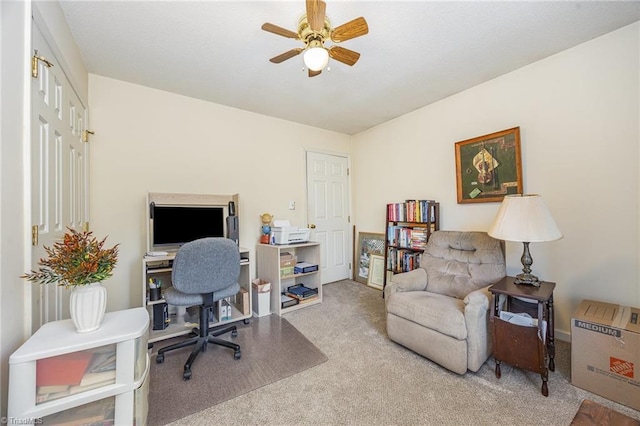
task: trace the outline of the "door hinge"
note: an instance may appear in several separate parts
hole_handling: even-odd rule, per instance
[[[350,223],[351,222],[350,217],[350,215],[348,215],[348,223]]]
[[[53,67],[54,64],[49,61],[43,57],[42,56],[38,56],[38,50],[34,50],[34,54],[32,57],[32,77],[34,78],[38,78],[38,61],[42,61],[48,68]]]
[[[84,130],[82,138],[83,143],[84,142],[89,142],[89,135],[91,135],[95,134],[95,132],[88,130]]]
[[[348,167],[346,171],[347,172],[347,176],[351,175],[350,174],[350,170]]]
[[[38,225],[33,225],[31,229],[32,239],[32,244],[33,246],[37,246],[38,244]]]

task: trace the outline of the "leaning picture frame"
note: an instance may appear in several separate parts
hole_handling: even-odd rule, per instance
[[[520,136],[520,128],[516,127],[455,143],[457,198],[458,204],[467,203],[500,202],[506,195],[523,193]]]
[[[372,255],[384,256],[384,252],[385,242],[383,233],[358,232],[358,242],[355,253],[356,253],[356,267],[355,280],[366,285],[368,281],[371,256]]]
[[[385,265],[384,256],[370,254],[370,263],[367,284],[369,286],[383,291],[384,286],[385,272]]]

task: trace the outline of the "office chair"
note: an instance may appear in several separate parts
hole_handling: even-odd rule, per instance
[[[183,378],[188,381],[191,377],[191,366],[200,352],[205,352],[209,343],[234,349],[234,359],[239,360],[241,356],[241,350],[239,345],[218,338],[218,336],[231,332],[233,337],[237,337],[237,330],[234,325],[217,331],[215,327],[209,328],[209,314],[215,303],[222,299],[237,294],[240,289],[238,282],[240,271],[240,257],[237,245],[231,240],[224,238],[203,238],[183,245],[178,251],[173,262],[172,279],[172,286],[164,292],[165,299],[168,304],[180,306],[190,306],[199,305],[199,327],[192,330],[190,339],[159,349],[156,359],[156,363],[164,363],[164,352],[192,345],[196,345],[184,366]]]

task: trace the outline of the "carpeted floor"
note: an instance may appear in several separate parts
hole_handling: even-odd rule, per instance
[[[549,374],[549,397],[540,395],[541,379],[538,375],[502,364],[502,378],[498,380],[494,374],[495,363],[491,357],[477,373],[455,374],[389,340],[385,332],[384,302],[379,291],[353,281],[342,281],[323,286],[323,303],[285,314],[285,318],[329,357],[327,362],[176,421],[173,425],[206,425],[210,424],[239,425],[474,425],[570,425],[583,400],[589,399],[639,420],[639,412],[575,387],[570,382],[570,344],[557,341],[556,371]]]
[[[154,344],[151,361],[148,426],[163,425],[264,386],[325,362],[327,357],[286,320],[275,315],[265,317],[253,318],[250,324],[237,323],[238,335],[235,339],[229,334],[220,337],[231,340],[241,345],[242,356],[241,360],[234,360],[232,350],[214,345],[208,345],[207,352],[199,355],[192,367],[193,377],[187,381],[183,380],[183,366],[193,347],[184,348],[166,353],[164,363],[156,365],[155,356],[158,349],[185,338],[176,338]]]

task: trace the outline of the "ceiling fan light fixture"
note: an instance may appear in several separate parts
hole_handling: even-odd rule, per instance
[[[327,50],[323,47],[310,47],[304,52],[303,59],[305,65],[309,70],[316,71],[320,71],[326,67],[328,63],[329,59],[329,54]]]

